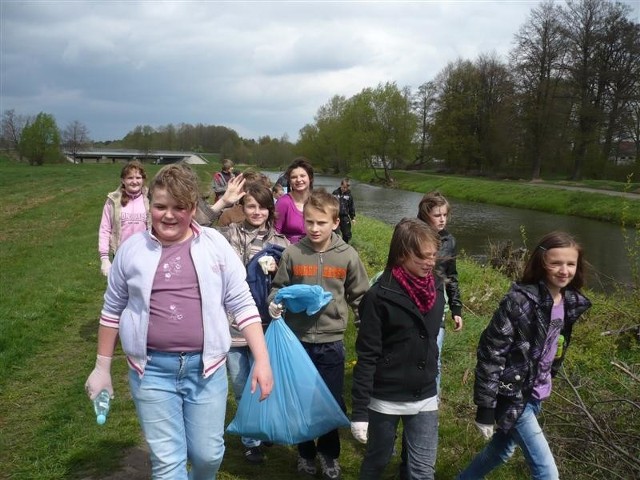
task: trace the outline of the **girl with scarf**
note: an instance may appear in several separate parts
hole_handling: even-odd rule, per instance
[[[394,229],[386,267],[380,278],[365,295],[359,307],[360,325],[356,342],[357,360],[353,374],[352,401],[352,433],[357,440],[368,445],[358,478],[368,480],[380,478],[393,453],[398,423],[402,420],[407,453],[407,472],[410,479],[434,479],[437,450],[438,424],[438,403],[436,382],[438,354],[437,338],[444,309],[444,288],[442,280],[433,274],[440,242],[438,234],[419,219],[403,219]]]

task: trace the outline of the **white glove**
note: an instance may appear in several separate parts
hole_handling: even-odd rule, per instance
[[[353,436],[357,441],[361,443],[366,444],[368,439],[368,422],[351,422],[351,431]]]
[[[485,440],[489,440],[493,436],[494,430],[494,426],[492,425],[483,424],[479,423],[476,420],[475,424],[481,434]]]
[[[113,393],[112,381],[110,371],[112,357],[108,357],[100,355],[97,355],[96,363],[93,371],[92,371],[85,384],[85,389],[90,399],[94,400],[100,392],[105,388],[113,398],[114,391]]]
[[[276,303],[272,301],[269,305],[268,309],[269,313],[270,316],[274,319],[276,319],[281,317],[283,312],[283,305],[281,304],[276,304]]]
[[[102,258],[101,261],[101,272],[104,276],[108,276],[111,268],[111,263],[109,259],[107,258]]]
[[[264,256],[258,259],[258,262],[261,267],[264,274],[267,275],[269,272],[274,271],[277,269],[277,265],[275,261],[274,257],[267,255]]]

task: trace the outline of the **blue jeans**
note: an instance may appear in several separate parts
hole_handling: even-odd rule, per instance
[[[478,453],[466,469],[458,475],[458,480],[475,480],[484,478],[488,473],[508,460],[514,454],[516,446],[520,446],[531,472],[531,478],[535,480],[559,480],[559,473],[547,441],[536,418],[541,409],[541,402],[532,400],[526,405],[522,414],[514,426],[509,432],[497,431],[482,451]]]
[[[149,358],[142,379],[135,370],[129,369],[129,384],[141,426],[150,450],[153,480],[208,480],[215,479],[224,454],[224,441],[223,437],[228,383],[224,365],[206,379],[202,376],[203,366],[201,353],[176,353],[148,351]],[[187,459],[192,467],[187,475]]]
[[[250,372],[252,361],[250,350],[248,346],[243,346],[239,347],[231,347],[227,356],[227,367],[236,403],[240,402]],[[241,442],[246,449],[260,446],[262,442],[258,439],[254,439],[249,437],[241,437]]]
[[[345,364],[345,349],[343,341],[316,344],[301,342],[323,380],[343,411],[346,412],[346,406],[344,402],[343,395]],[[318,438],[317,443],[313,440],[298,444],[298,452],[301,457],[307,459],[314,459],[319,452],[331,459],[336,459],[340,456],[341,447],[338,429],[334,429]]]
[[[392,457],[398,423],[402,418],[403,426],[403,444],[407,455],[406,474],[413,480],[434,479],[438,440],[438,411],[421,412],[415,415],[389,415],[369,410],[369,420],[367,450],[361,466],[359,480],[372,480],[381,478],[385,468]]]

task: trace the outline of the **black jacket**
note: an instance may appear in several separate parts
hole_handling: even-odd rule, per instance
[[[506,431],[513,426],[521,414],[532,393],[545,340],[547,336],[553,302],[552,298],[545,284],[541,281],[538,285],[514,283],[499,305],[489,324],[481,335],[477,351],[477,363],[475,373],[474,401],[478,408],[476,420],[484,424],[491,424],[495,421],[500,429]],[[584,312],[591,306],[591,302],[577,290],[565,289],[564,294],[565,319],[561,332],[565,340],[562,356],[552,363],[552,376],[559,370],[570,343],[573,325]]]
[[[439,259],[436,265],[436,271],[442,275],[446,282],[446,291],[450,310],[452,316],[458,315],[461,316],[462,308],[462,304],[458,280],[458,275],[456,262],[457,250],[455,237],[445,229],[439,232],[441,244],[438,254]]]
[[[343,217],[348,216],[352,220],[355,218],[356,214],[352,195],[350,190],[345,191],[347,192],[342,192],[341,188],[338,188],[331,193],[338,199],[340,207],[339,208],[339,216]]]
[[[423,315],[387,269],[380,278],[366,293],[359,306],[360,325],[356,342],[357,362],[354,368],[352,390],[352,421],[368,421],[368,405],[371,397],[383,400],[399,402],[417,401],[437,395],[436,383],[438,350],[436,341],[444,309],[444,291],[442,282],[436,275],[436,301],[432,309]]]

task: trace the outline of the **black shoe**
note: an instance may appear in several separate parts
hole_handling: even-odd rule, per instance
[[[245,450],[244,454],[245,458],[249,463],[254,464],[260,464],[264,462],[265,457],[259,445],[256,447],[252,447]]]
[[[274,443],[270,441],[263,441],[261,444],[262,446],[270,448],[271,447],[275,444]]]

